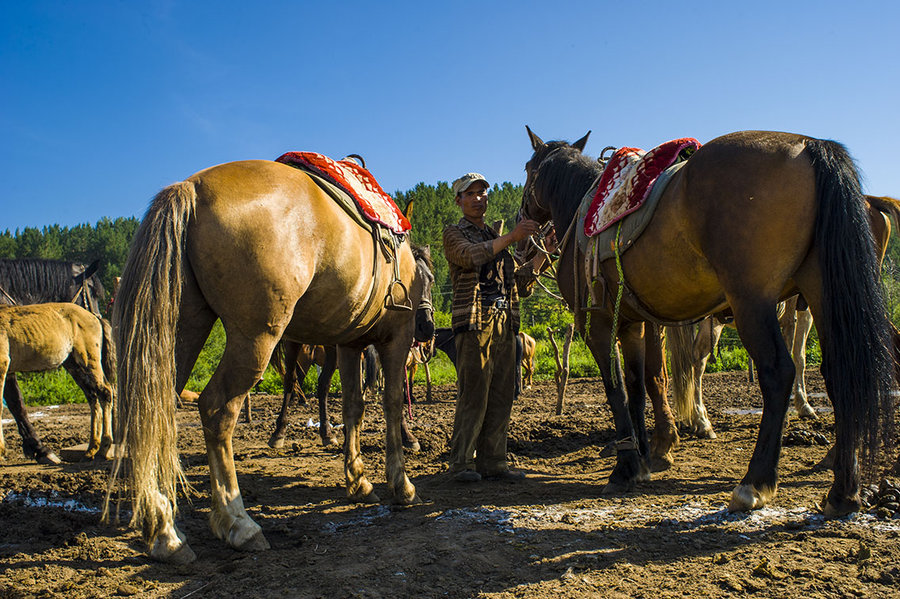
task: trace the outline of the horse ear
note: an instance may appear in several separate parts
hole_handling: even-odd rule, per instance
[[[573,147],[579,150],[579,152],[583,152],[584,148],[586,144],[591,131],[589,130],[582,138],[575,142],[572,146]]]
[[[407,220],[411,221],[413,211],[414,199],[411,199],[407,204],[405,209],[403,213]]]
[[[526,125],[526,129],[528,133],[534,151],[536,151],[543,147],[545,144],[541,138],[534,133],[532,131],[528,125]]]

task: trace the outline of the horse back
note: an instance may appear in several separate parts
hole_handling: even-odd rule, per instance
[[[394,271],[375,246],[373,235],[360,226],[305,173],[288,165],[266,161],[243,161],[224,164],[199,172],[187,180],[196,190],[197,198],[187,237],[187,253],[191,268],[205,300],[224,323],[240,322],[260,331],[291,314],[286,334],[294,340],[330,345],[359,337],[359,329],[367,329],[383,316],[381,307]],[[416,266],[407,242],[398,248],[400,279],[411,290]],[[379,260],[379,277],[373,277],[374,261]],[[377,299],[369,303],[370,293]]]
[[[749,289],[774,302],[792,287],[791,278],[808,255],[812,245],[816,212],[815,177],[809,158],[804,151],[806,137],[786,133],[746,131],[717,138],[700,148],[672,180],[660,199],[656,212],[642,235],[622,256],[627,281],[639,298],[661,319],[673,321],[687,320],[724,308],[729,294]],[[604,272],[615,273],[614,266],[608,260]]]
[[[70,303],[47,303],[0,308],[0,336],[8,354],[10,372],[30,372],[58,368],[75,350],[80,356],[95,355],[99,358],[102,339],[102,331],[99,319],[87,310]]]

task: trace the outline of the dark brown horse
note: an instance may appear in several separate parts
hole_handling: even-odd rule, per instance
[[[22,305],[53,302],[72,302],[100,317],[100,307],[104,303],[105,291],[97,273],[100,261],[95,261],[87,266],[76,262],[36,258],[21,258],[17,259],[0,259],[0,305]],[[3,387],[3,397],[16,422],[18,430],[22,438],[22,446],[25,456],[43,464],[60,464],[60,458],[43,444],[28,417],[23,395],[14,372],[10,372]],[[104,334],[111,334],[111,324],[103,318]]]
[[[364,472],[360,439],[364,408],[359,372],[359,355],[367,344],[374,344],[382,361],[385,376],[386,476],[395,501],[406,505],[417,501],[416,491],[406,474],[400,432],[405,357],[414,336],[427,340],[434,332],[430,298],[432,278],[428,253],[412,247],[407,237],[379,237],[366,230],[303,171],[281,163],[257,160],[229,163],[206,169],[161,191],[152,202],[134,238],[114,308],[119,354],[120,423],[130,461],[128,486],[133,494],[133,523],[141,526],[154,558],[174,562],[191,561],[196,557],[173,522],[177,482],[184,479],[176,447],[175,396],[184,386],[216,318],[221,319],[227,338],[222,360],[197,401],[211,470],[211,531],[233,548],[258,551],[269,546],[261,530],[244,508],[234,465],[231,437],[244,398],[263,373],[280,338],[301,342],[338,346],[345,430],[344,463],[347,493],[352,501],[371,502],[379,500]]]
[[[743,342],[757,367],[764,404],[758,439],[745,476],[732,493],[730,510],[747,510],[765,506],[776,494],[782,430],[795,370],[780,331],[776,310],[777,301],[802,292],[817,322],[823,356],[822,371],[835,412],[836,443],[835,478],[823,506],[829,517],[860,509],[857,451],[861,445],[864,462],[873,464],[879,442],[890,438],[893,423],[892,368],[888,320],[880,282],[880,270],[855,165],[843,145],[788,133],[749,131],[722,136],[702,146],[672,178],[643,234],[621,254],[621,272],[612,258],[600,264],[597,278],[585,283],[584,255],[567,233],[558,268],[558,284],[599,367],[614,420],[617,439],[617,460],[605,492],[623,492],[649,477],[650,449],[644,419],[646,360],[662,361],[654,343],[654,356],[645,355],[645,342],[659,333],[645,334],[645,323],[686,323],[730,307]],[[552,220],[557,231],[569,231],[582,199],[603,168],[582,153],[588,135],[573,144],[557,141],[546,143],[528,129],[534,154],[528,162],[521,215],[542,223]],[[614,310],[620,284],[624,298],[618,311]],[[613,340],[617,338],[621,348],[621,363]]]

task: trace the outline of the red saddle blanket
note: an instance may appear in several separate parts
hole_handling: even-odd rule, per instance
[[[275,160],[298,168],[310,170],[347,192],[356,202],[366,220],[383,225],[396,234],[403,234],[411,229],[411,224],[395,204],[393,200],[381,187],[369,171],[351,160],[336,161],[326,156],[313,152],[287,152]]]
[[[637,148],[624,147],[616,150],[605,167],[585,219],[584,232],[589,237],[596,235],[619,221],[627,215],[639,209],[647,198],[653,185],[664,170],[680,160],[684,160],[702,145],[694,138],[682,138],[667,142],[647,152]]]

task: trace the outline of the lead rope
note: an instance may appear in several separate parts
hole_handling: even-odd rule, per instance
[[[617,362],[616,346],[618,322],[622,297],[624,289],[624,274],[621,261],[619,243],[622,221],[620,220],[617,228],[615,240],[614,251],[617,271],[619,276],[617,294],[615,304],[611,334],[610,349],[611,380],[613,386],[618,385]]]

